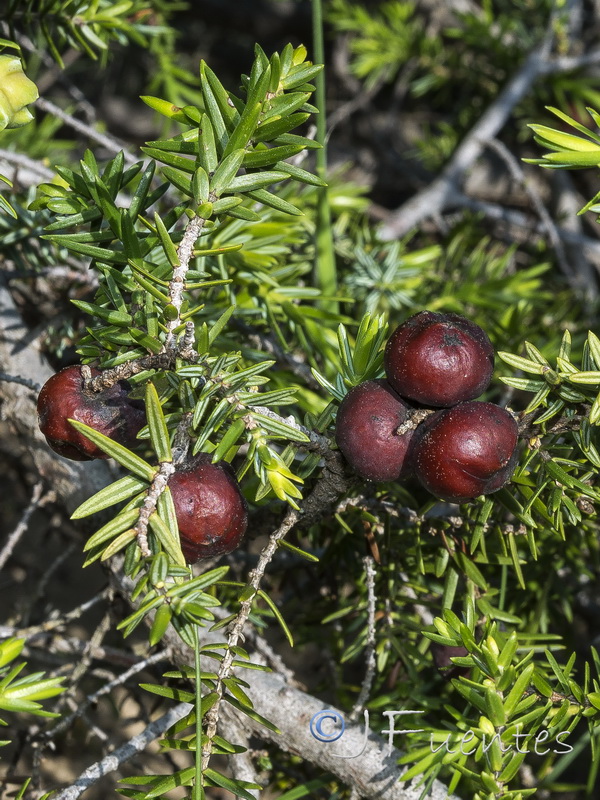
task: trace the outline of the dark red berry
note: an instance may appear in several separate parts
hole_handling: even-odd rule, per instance
[[[50,447],[59,454],[73,460],[105,459],[110,457],[73,427],[67,420],[72,419],[86,424],[103,434],[128,447],[135,443],[137,434],[146,423],[145,414],[139,401],[129,399],[130,386],[125,380],[99,392],[85,390],[81,366],[75,365],[63,369],[51,377],[42,388],[37,403],[39,426]],[[99,370],[91,369],[92,378],[99,375]]]
[[[492,376],[494,361],[494,351],[488,336],[477,324],[456,314],[424,311],[413,316],[395,330],[387,343],[384,359],[387,378],[392,387],[402,396],[427,406],[447,407],[478,397],[488,386]]]
[[[188,563],[194,563],[201,559],[229,553],[239,546],[247,528],[248,516],[247,505],[229,465],[221,463],[212,465],[210,455],[200,454],[172,475],[168,485],[173,498],[180,535],[182,551]]]
[[[468,678],[471,672],[470,668],[454,664],[450,659],[454,657],[465,657],[469,655],[468,650],[463,646],[451,646],[433,642],[431,646],[431,650],[434,663],[441,675],[447,680],[457,677],[461,675]]]
[[[410,441],[414,432],[412,428],[403,433],[398,433],[398,428],[408,422],[410,408],[394,391],[385,380],[365,381],[350,390],[341,403],[338,412],[336,424],[336,442],[348,462],[359,475],[367,480],[380,481],[397,480],[405,471],[405,459]]]
[[[430,492],[441,499],[456,502],[463,502],[498,490],[509,480],[517,460],[518,429],[516,421],[507,411],[492,403],[472,401],[436,412],[420,425],[415,434],[411,451],[411,461],[416,476]]]

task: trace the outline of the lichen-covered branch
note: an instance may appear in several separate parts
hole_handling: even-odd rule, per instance
[[[135,528],[137,540],[141,555],[144,558],[152,556],[148,545],[147,532],[150,518],[155,511],[160,497],[164,491],[168,483],[169,479],[174,472],[175,468],[172,462],[161,462],[158,470],[148,490],[139,514],[138,520]]]
[[[167,322],[167,335],[165,346],[166,351],[175,349],[176,343],[174,330],[181,324],[180,316],[186,277],[193,254],[194,245],[200,235],[205,220],[195,215],[188,223],[182,239],[178,248],[177,253],[179,260],[179,265],[174,267],[172,276],[169,286],[169,295],[171,304],[176,311],[175,317]]]

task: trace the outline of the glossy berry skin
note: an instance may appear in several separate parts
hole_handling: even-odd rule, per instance
[[[406,472],[405,465],[407,452],[414,430],[398,435],[395,430],[409,419],[408,413],[410,408],[385,380],[363,382],[349,391],[339,406],[336,424],[336,441],[343,455],[358,475],[365,479],[375,481],[388,481],[397,479]]]
[[[103,434],[128,447],[135,443],[137,433],[147,423],[142,404],[129,398],[130,385],[123,380],[99,392],[85,391],[81,366],[75,365],[63,369],[51,377],[42,388],[37,403],[39,427],[52,450],[67,458],[79,461],[110,458],[104,452],[71,425],[67,420],[72,419],[86,424]],[[91,369],[92,378],[100,375],[100,370]]]
[[[461,676],[468,678],[471,671],[469,667],[465,667],[455,664],[451,660],[452,657],[464,657],[469,655],[468,650],[463,646],[457,646],[443,645],[439,643],[433,642],[431,646],[431,650],[434,663],[439,673],[447,680]]]
[[[210,455],[200,454],[185,466],[174,473],[168,484],[173,498],[180,535],[181,548],[187,563],[194,563],[201,559],[229,553],[239,546],[247,528],[248,516],[247,505],[229,465],[221,463],[212,465]]]
[[[456,314],[424,311],[413,316],[395,330],[386,346],[384,361],[387,379],[394,389],[402,396],[426,406],[439,407],[449,407],[478,397],[488,386],[492,376],[494,361],[494,350],[486,333],[475,323]]]
[[[507,411],[491,403],[471,401],[436,412],[420,425],[414,437],[411,458],[415,474],[426,489],[440,499],[455,502],[464,502],[483,494],[488,494],[498,490],[509,480],[517,460],[518,429],[516,421]]]

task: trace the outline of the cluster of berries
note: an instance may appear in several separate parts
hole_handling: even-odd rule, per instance
[[[463,502],[498,490],[509,480],[517,460],[518,426],[512,414],[492,403],[474,401],[489,386],[494,366],[494,351],[488,336],[477,324],[458,315],[424,311],[413,316],[395,330],[385,346],[384,365],[387,379],[366,381],[351,389],[341,403],[336,420],[336,441],[341,451],[356,473],[365,479],[375,481],[394,481],[414,475],[428,491],[442,500]]]
[[[458,503],[500,489],[509,479],[517,458],[517,423],[507,411],[491,403],[472,401],[489,386],[495,353],[487,336],[478,325],[455,314],[440,314],[426,311],[416,315],[397,328],[387,343],[384,360],[387,379],[367,381],[351,389],[340,405],[336,425],[336,443],[352,467],[363,478],[374,481],[399,480],[413,473],[433,495]],[[70,418],[84,423],[129,448],[146,422],[143,404],[130,397],[131,386],[123,380],[97,392],[88,389],[80,366],[69,366],[52,376],[41,390],[38,400],[39,425],[50,447],[64,457],[79,461],[109,457],[69,423]],[[240,545],[248,520],[247,505],[229,464],[212,464],[209,456],[201,453],[177,469],[169,482],[179,526],[182,549],[188,562],[231,552]],[[91,369],[92,378],[101,372]]]
[[[69,418],[84,423],[126,447],[131,447],[146,421],[143,404],[129,397],[131,386],[124,380],[98,392],[87,390],[81,366],[69,366],[52,376],[46,383],[39,394],[37,406],[40,428],[51,448],[64,457],[78,461],[109,458],[104,452],[69,423]],[[199,454],[177,470],[169,481],[179,527],[182,552],[188,563],[231,552],[239,546],[247,527],[247,506],[231,468],[226,463],[212,464],[209,454]],[[91,369],[92,378],[100,374],[99,370]]]

